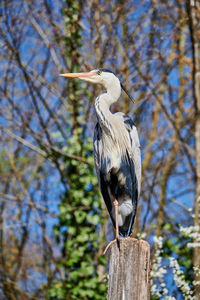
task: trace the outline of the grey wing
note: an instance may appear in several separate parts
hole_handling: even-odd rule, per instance
[[[128,236],[132,233],[132,229],[134,224],[136,213],[137,204],[140,192],[141,178],[141,162],[140,147],[139,140],[136,127],[134,125],[133,121],[127,116],[121,113],[118,113],[123,119],[125,127],[129,135],[130,144],[127,145],[126,158],[122,162],[120,169],[120,173],[124,175],[126,179],[126,186],[120,186],[117,175],[114,170],[111,171],[109,177],[105,176],[106,173],[104,169],[102,169],[102,161],[104,161],[103,152],[101,141],[101,128],[98,123],[95,128],[94,137],[94,154],[96,171],[99,183],[100,190],[103,197],[106,205],[114,226],[115,226],[115,221],[113,217],[112,210],[112,201],[111,197],[117,197],[117,199],[123,197],[127,198],[128,193],[131,197],[132,201],[132,211],[125,219],[123,225],[119,229],[120,235],[124,236]]]
[[[132,159],[134,164],[135,169],[135,173],[137,180],[138,198],[139,198],[141,187],[141,157],[140,144],[138,135],[136,127],[133,124],[131,131],[129,132],[131,141],[131,158],[129,159]]]
[[[137,179],[138,189],[138,198],[139,198],[141,186],[141,157],[140,144],[137,129],[133,122],[131,118],[122,113],[117,113],[119,114],[123,117],[125,126],[129,134],[130,144],[129,158],[132,162],[134,164],[135,174]]]
[[[100,162],[102,159],[102,150],[103,152],[101,141],[101,137],[102,131],[100,126],[97,122],[94,132],[94,140],[93,138],[94,153],[95,167],[99,184],[99,187],[105,203],[109,213],[112,220],[113,224],[115,224],[115,222],[111,213],[112,211],[112,200],[110,197],[110,195],[108,189],[108,184],[105,179],[105,177],[102,170],[100,166]]]
[[[95,167],[97,175],[98,181],[99,183],[99,175],[100,177],[99,170],[100,154],[99,144],[100,138],[100,133],[101,135],[100,129],[101,131],[99,124],[97,123],[95,127],[94,134],[93,142],[94,154]]]
[[[132,229],[134,224],[136,213],[137,203],[139,198],[141,186],[141,157],[140,144],[138,135],[137,130],[132,120],[127,116],[123,114],[120,114],[123,116],[124,124],[129,134],[130,146],[129,150],[127,152],[127,157],[129,161],[130,177],[131,175],[132,184],[129,185],[129,189],[131,193],[132,197],[132,201],[133,207],[132,213],[126,219],[122,229],[125,233],[127,230],[127,235],[130,235],[132,233]]]

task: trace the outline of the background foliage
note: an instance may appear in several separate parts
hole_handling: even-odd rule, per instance
[[[91,141],[95,120],[93,101],[101,91],[99,87],[87,85],[75,80],[71,81],[58,77],[59,73],[91,70],[100,66],[115,71],[138,103],[133,106],[124,94],[112,111],[120,110],[132,116],[139,132],[142,152],[143,170],[142,189],[136,223],[133,235],[143,231],[153,248],[153,236],[162,236],[162,251],[158,252],[163,259],[161,265],[168,269],[165,286],[175,299],[183,299],[185,293],[177,284],[171,266],[165,263],[169,256],[177,259],[191,290],[199,297],[199,286],[192,284],[193,280],[199,280],[199,276],[194,273],[193,266],[200,265],[200,252],[198,240],[200,218],[198,200],[200,195],[200,124],[199,71],[199,24],[200,10],[198,1],[180,0],[161,1],[153,0],[106,1],[88,0],[77,1],[45,0],[29,1],[3,0],[0,4],[0,127],[1,131],[0,170],[0,299],[105,299],[106,283],[105,260],[102,255],[106,240],[112,239],[112,231],[104,205],[99,196],[97,180],[95,175]],[[184,227],[195,226],[188,234],[181,233],[179,225]],[[152,253],[152,261],[156,259],[156,246]],[[157,272],[157,285],[163,283]],[[161,285],[161,298],[167,297]],[[192,241],[196,246],[188,246]]]

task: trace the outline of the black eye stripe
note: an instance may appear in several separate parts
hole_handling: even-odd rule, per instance
[[[100,67],[99,71],[104,72],[113,73],[115,76],[115,73],[107,69],[101,68]]]

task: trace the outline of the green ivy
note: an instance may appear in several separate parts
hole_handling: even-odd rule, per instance
[[[55,228],[54,232],[58,242],[62,242],[62,258],[59,262],[59,266],[65,274],[65,283],[64,285],[57,281],[55,283],[49,291],[49,299],[105,299],[106,291],[107,287],[105,282],[100,282],[97,272],[98,265],[106,265],[106,260],[104,256],[95,257],[98,250],[99,244],[105,242],[99,235],[99,229],[101,222],[101,204],[97,186],[97,180],[94,174],[94,165],[74,160],[70,161],[66,159],[67,171],[68,175],[71,180],[69,189],[68,189],[59,206],[59,222]],[[91,142],[89,139],[84,145],[82,152],[82,156],[85,160],[92,155],[91,146]],[[77,148],[74,143],[74,138],[68,142],[70,149],[74,149],[73,155],[77,154]]]
[[[102,256],[102,253],[98,254],[99,246],[106,243],[99,233],[102,222],[101,213],[101,205],[100,196],[98,190],[98,183],[97,178],[94,173],[93,147],[92,142],[89,138],[83,136],[84,121],[81,113],[83,104],[80,98],[80,90],[79,81],[75,80],[71,81],[67,80],[67,86],[69,121],[72,130],[66,129],[70,134],[65,146],[61,149],[69,155],[74,155],[81,159],[68,159],[65,157],[61,157],[66,173],[66,191],[61,200],[59,207],[59,218],[58,223],[53,230],[58,243],[62,249],[62,257],[58,262],[58,266],[64,275],[64,280],[55,280],[48,292],[48,299],[57,299],[61,300],[68,299],[91,299],[96,300],[101,299],[106,299],[106,293],[107,287],[106,280],[100,280],[98,276],[98,270],[99,266],[105,266],[106,262],[106,258]],[[66,0],[67,8],[63,9],[63,13],[65,21],[66,34],[64,38],[66,49],[66,63],[71,68],[70,72],[75,72],[79,71],[79,66],[78,62],[81,43],[81,32],[79,24],[79,20],[82,9],[82,2]],[[59,133],[53,133],[55,138],[59,138]],[[69,57],[76,57],[73,61]]]

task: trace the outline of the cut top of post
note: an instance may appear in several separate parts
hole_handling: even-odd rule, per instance
[[[128,237],[129,238],[120,238],[120,250],[118,247],[117,243],[115,242],[111,245],[108,251],[109,261],[109,277],[108,292],[107,299],[110,300],[150,300],[150,245],[146,241]]]

